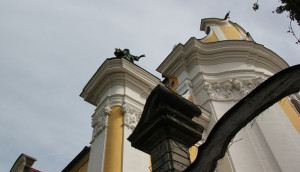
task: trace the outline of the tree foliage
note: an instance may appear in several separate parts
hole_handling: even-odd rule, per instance
[[[290,13],[289,14],[288,18],[289,17],[291,21],[290,22],[289,30],[287,32],[292,34],[295,37],[296,41],[297,39],[296,44],[300,44],[300,38],[296,36],[296,35],[293,29],[292,25],[292,21],[296,21],[300,27],[300,0],[281,0],[282,3],[283,4],[278,7],[277,7],[275,11],[277,14],[281,14],[286,11],[286,12]]]
[[[281,6],[277,7],[275,11],[276,11],[276,13],[280,14],[286,11],[289,12],[289,18],[293,21],[297,20],[298,25],[300,25],[300,0],[281,0],[282,4]]]
[[[277,14],[281,14],[286,11],[287,12],[289,13],[290,23],[289,27],[287,32],[292,34],[295,38],[296,40],[296,44],[300,44],[300,37],[297,37],[292,26],[292,22],[295,21],[297,22],[298,26],[300,26],[300,0],[281,0],[282,6],[281,4],[278,8],[277,6],[276,10],[272,12],[274,13],[275,11]],[[257,2],[253,4],[253,7],[252,7],[254,11],[257,11],[259,8],[258,0],[257,1]]]

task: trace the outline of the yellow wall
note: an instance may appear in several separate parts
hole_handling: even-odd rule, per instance
[[[219,41],[218,40],[215,34],[216,33],[212,33],[212,34],[209,38],[204,41],[204,43],[215,42]],[[211,32],[212,32],[212,31],[211,30]]]
[[[177,92],[176,88],[178,87],[178,81],[176,77],[170,77],[168,78],[169,80],[169,85],[170,89],[174,91],[175,92]],[[174,86],[172,86],[172,82],[174,82]]]
[[[22,167],[20,169],[21,172],[25,171],[24,170],[25,165],[22,165]]]
[[[149,156],[150,162],[150,167],[149,165],[150,172],[152,172],[152,166],[151,159],[151,155]]]
[[[223,33],[227,39],[228,40],[241,40],[240,35],[241,37],[241,33],[233,26],[229,27],[220,27]]]
[[[298,114],[291,104],[287,97],[285,97],[285,98],[278,102],[285,113],[289,119],[290,121],[298,132],[300,135],[300,116],[299,118]]]
[[[122,167],[123,137],[123,117],[120,106],[111,107],[112,111],[110,115],[109,114],[106,141],[105,158],[104,163],[104,172],[120,172],[122,171]]]
[[[190,160],[192,164],[195,160],[197,156],[198,152],[198,147],[194,146],[192,146],[189,150],[190,156]]]
[[[88,160],[84,162],[76,171],[77,172],[87,172],[88,168],[88,163],[89,161]]]

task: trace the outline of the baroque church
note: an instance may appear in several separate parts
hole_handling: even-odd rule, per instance
[[[114,58],[106,59],[86,85],[80,95],[85,101],[95,106],[95,112],[92,116],[91,123],[93,130],[90,145],[83,148],[73,160],[61,171],[66,172],[141,172],[160,171],[152,167],[151,157],[147,154],[132,147],[127,139],[134,130],[140,119],[147,99],[153,89],[158,85],[163,85],[198,106],[203,114],[193,120],[203,127],[202,139],[188,149],[191,163],[196,159],[199,146],[205,142],[208,135],[218,120],[235,104],[268,78],[289,66],[285,61],[274,52],[255,42],[249,33],[236,23],[230,21],[229,17],[224,19],[210,18],[202,19],[200,29],[208,35],[201,39],[192,37],[184,44],[177,44],[172,51],[158,67],[157,71],[162,74],[164,80],[162,81],[144,69],[124,58]],[[299,171],[300,167],[299,159],[300,155],[300,106],[299,102],[300,98],[299,94],[293,94],[276,103],[265,111],[238,133],[232,141],[225,155],[218,163],[215,172],[263,172],[278,171],[294,172]],[[34,158],[24,155],[18,158],[10,171],[17,172],[32,168]]]

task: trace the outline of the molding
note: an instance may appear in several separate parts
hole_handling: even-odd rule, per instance
[[[172,69],[171,68],[168,75],[165,76],[169,76],[173,77],[177,76],[181,74],[185,71],[186,71],[186,64],[185,60],[181,58],[181,59],[178,60],[174,65]]]
[[[237,40],[229,40],[210,43],[203,43],[195,38],[191,37],[188,42],[184,45],[179,44],[167,57],[156,70],[166,76],[173,74],[172,73],[173,69],[180,60],[188,61],[192,54],[197,53],[196,56],[192,56],[192,58],[196,58],[199,64],[203,65],[207,65],[220,64],[234,62],[242,62],[249,65],[250,64],[256,67],[262,68],[267,70],[274,74],[288,67],[288,64],[280,57],[272,51],[264,47],[264,46],[251,41]],[[187,66],[197,65],[193,59],[193,64]]]
[[[187,79],[181,82],[176,89],[179,95],[181,95],[187,99],[189,99],[192,95],[189,93],[188,92],[192,91],[192,83],[187,77]]]
[[[91,124],[93,128],[92,141],[91,141],[92,143],[99,134],[100,134],[107,128],[108,124],[108,119],[111,112],[112,111],[110,106],[108,105],[104,106],[101,110],[96,111],[92,117],[92,122]]]
[[[210,112],[202,107],[201,106],[197,106],[201,109],[201,115],[198,117],[193,117],[195,118],[191,119],[199,124],[206,130],[210,121],[211,121],[211,112]]]
[[[204,42],[212,36],[214,32],[212,31],[210,31],[204,38],[200,39],[202,43],[203,42]],[[206,32],[206,31],[205,30],[205,32]],[[174,48],[175,48],[175,47],[174,46]]]
[[[142,112],[135,109],[124,103],[121,110],[124,115],[124,126],[128,128],[129,130],[133,131],[138,123],[141,117],[142,113]]]
[[[238,24],[231,21],[229,16],[226,20],[217,18],[206,18],[201,20],[200,29],[202,31],[203,31],[207,32],[207,28],[210,26],[215,26],[226,27],[230,27],[232,26],[236,28],[243,36],[243,38],[246,38],[246,40],[251,41],[253,41],[252,37],[250,35],[246,35],[246,31],[240,26]],[[203,38],[202,40],[204,40]]]
[[[93,76],[86,85],[80,95],[86,101],[93,105],[97,106],[101,103],[101,99],[103,99],[103,94],[106,94],[108,88],[112,88],[114,86],[124,85],[129,82],[137,86],[141,89],[154,89],[155,86],[160,83],[160,79],[136,65],[123,58],[111,58],[113,59],[108,59],[104,62]],[[143,85],[139,85],[138,83],[143,83]]]
[[[23,168],[24,168],[26,164],[26,158],[22,153],[20,156],[16,161],[12,167],[10,171],[11,172],[20,172],[22,167]]]
[[[198,147],[202,145],[206,140],[206,138],[202,138],[201,140],[197,142],[194,146]]]
[[[209,26],[211,27],[211,29],[215,34],[219,42],[220,41],[227,40],[227,39],[220,27],[220,26],[213,25]]]
[[[299,109],[297,109],[295,105],[292,101],[292,99],[295,99],[299,105],[300,100],[299,102],[299,94],[297,93],[293,94],[292,94],[288,96],[287,97],[288,100],[290,105],[292,106],[294,110],[300,118],[300,114]]]
[[[22,153],[15,162],[13,166],[11,168],[10,172],[20,172],[22,168],[26,167],[24,166],[31,168],[35,161],[37,161],[36,159],[32,157]]]
[[[229,21],[229,17],[227,20],[223,20],[216,18],[204,18],[206,19],[202,19],[201,22],[200,27],[200,31],[205,31],[206,33],[207,29],[207,26],[215,26],[230,27],[231,25]]]
[[[87,101],[95,105],[96,106],[102,106],[102,104],[109,104],[112,106],[122,106],[124,98],[125,95],[129,97],[132,97],[132,99],[137,99],[137,101],[142,101],[144,98],[146,101],[146,97],[150,94],[151,91],[156,85],[150,83],[140,81],[140,80],[127,73],[123,73],[119,72],[118,73],[114,73],[107,75],[104,79],[103,77],[102,82],[99,82],[99,85],[94,88],[88,97]],[[160,84],[159,80],[156,84]]]

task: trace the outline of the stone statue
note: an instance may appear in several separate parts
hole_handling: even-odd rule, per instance
[[[117,58],[124,58],[133,63],[135,62],[133,61],[140,61],[138,60],[142,57],[145,57],[145,55],[137,56],[131,55],[129,49],[126,49],[122,50],[118,48],[115,48],[115,50],[114,54],[115,54]]]

